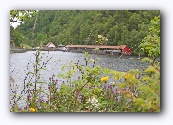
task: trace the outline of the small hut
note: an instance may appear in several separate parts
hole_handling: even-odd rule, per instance
[[[120,45],[119,49],[121,50],[122,54],[129,55],[133,54],[132,53],[132,49],[127,46],[128,45]]]
[[[51,42],[49,42],[46,46],[46,48],[56,48],[56,46]]]

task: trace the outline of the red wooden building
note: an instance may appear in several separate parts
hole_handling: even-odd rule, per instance
[[[131,55],[133,51],[132,51],[131,47],[130,49],[127,45],[120,45],[120,49],[123,55],[124,54]]]

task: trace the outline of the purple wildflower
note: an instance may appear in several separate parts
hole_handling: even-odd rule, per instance
[[[54,79],[55,84],[59,83],[58,82],[57,78],[55,81]]]
[[[108,89],[112,87],[110,86],[109,84],[107,87]]]
[[[118,98],[116,97],[115,96],[115,100],[118,101]]]

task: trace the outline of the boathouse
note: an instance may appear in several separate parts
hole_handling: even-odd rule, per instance
[[[119,48],[123,54],[131,55],[133,51],[132,51],[131,47],[130,49],[127,45],[120,45]]]
[[[132,49],[131,49],[126,45],[113,46],[101,45],[66,45],[66,47],[68,51],[72,50],[76,50],[81,49],[79,50],[84,49],[82,50],[90,49],[91,50],[96,49],[104,51],[118,52],[125,55],[131,55],[132,53]]]

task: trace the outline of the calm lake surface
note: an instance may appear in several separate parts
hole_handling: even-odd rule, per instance
[[[62,68],[63,65],[68,65],[72,61],[75,63],[79,62],[80,63],[85,65],[85,59],[84,61],[85,55],[82,53],[73,53],[69,52],[53,51],[48,52],[46,51],[42,51],[41,54],[42,58],[41,65],[46,63],[47,61],[46,67],[42,67],[46,69],[47,70],[42,70],[40,73],[41,79],[40,77],[41,82],[43,81],[48,83],[49,82],[49,78],[53,75],[55,75],[59,81],[60,85],[63,81],[57,77],[58,74],[63,73]],[[19,85],[18,92],[20,95],[20,88],[22,91],[24,82],[27,73],[30,72],[34,72],[33,63],[35,63],[35,58],[34,53],[36,53],[36,51],[27,51],[29,52],[21,53],[11,53],[10,56],[10,75],[13,79],[14,80],[13,82],[17,85]],[[105,68],[108,68],[120,71],[127,71],[131,69],[136,69],[142,70],[142,68],[146,67],[146,64],[141,63],[141,59],[136,59],[139,57],[129,56],[124,56],[120,58],[118,57],[120,56],[104,55],[99,55],[91,54],[91,58],[100,58],[100,61],[97,62],[96,65],[99,65]]]
[[[45,81],[49,80],[49,77],[53,77],[51,76],[55,74],[63,73],[62,68],[63,65],[69,65],[69,64],[71,60],[75,63],[79,63],[78,62],[85,65],[85,59],[84,61],[85,55],[82,53],[73,53],[69,52],[53,51],[49,52],[43,51],[41,53],[42,58],[41,65],[47,62],[47,63],[46,67],[42,67],[47,69],[45,71],[43,70],[41,71],[41,75]],[[28,51],[30,52],[22,53],[11,53],[10,56],[10,75],[15,79],[15,83],[22,84],[27,72],[33,72],[33,63],[35,63],[35,58],[34,53],[37,53],[33,51]],[[101,59],[95,64],[98,65],[99,65],[105,68],[108,68],[120,71],[128,71],[128,70],[137,68],[141,70],[146,66],[146,65],[139,60],[138,57],[128,56],[124,56],[120,58],[118,57],[120,56],[103,55],[99,55],[91,54],[91,58],[97,58]]]

